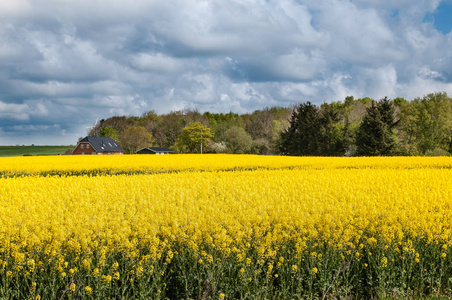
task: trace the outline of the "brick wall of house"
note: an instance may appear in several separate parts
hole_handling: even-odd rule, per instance
[[[81,155],[82,154],[91,154],[96,153],[95,149],[88,143],[79,143],[76,148],[73,150],[73,154]]]

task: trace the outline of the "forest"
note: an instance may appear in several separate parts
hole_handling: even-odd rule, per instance
[[[100,120],[88,134],[94,136],[109,136],[119,141],[128,152],[132,153],[141,147],[154,146],[168,147],[178,153],[219,153],[315,156],[373,156],[414,155],[439,156],[452,154],[452,99],[445,92],[429,94],[412,100],[402,98],[388,99],[355,98],[349,95],[343,101],[327,102],[320,105],[304,102],[288,107],[269,107],[246,114],[201,112],[193,110],[172,111],[166,114],[158,114],[154,111],[149,111],[140,116],[116,116]],[[201,133],[197,138],[192,135],[195,131]]]

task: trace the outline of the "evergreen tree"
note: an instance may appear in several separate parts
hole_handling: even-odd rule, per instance
[[[279,149],[282,154],[293,155],[320,155],[320,144],[318,139],[320,132],[320,120],[319,109],[314,105],[309,102],[298,105],[298,109],[295,109],[292,115],[289,128],[283,132],[281,134]]]
[[[318,154],[329,156],[339,156],[345,154],[345,146],[344,133],[346,128],[340,128],[339,123],[341,118],[339,113],[339,109],[332,104],[328,104],[324,103],[321,108],[320,125],[319,137],[318,135],[317,139],[319,140],[320,148],[320,153]]]
[[[394,119],[394,108],[392,103],[386,97],[377,103],[373,100],[371,106],[367,108],[366,113],[359,127],[356,138],[357,154],[360,155],[370,156],[391,155],[395,153],[396,147],[395,135],[393,129],[397,123]]]
[[[279,149],[281,153],[288,155],[339,156],[345,154],[346,140],[345,142],[348,127],[340,125],[341,117],[339,108],[332,104],[323,104],[320,109],[309,102],[300,105],[293,113],[290,121],[290,125],[288,129],[281,133],[280,138]]]

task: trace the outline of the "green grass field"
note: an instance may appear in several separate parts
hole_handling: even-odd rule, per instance
[[[65,154],[67,149],[72,149],[75,147],[70,145],[64,146],[0,146],[0,157],[16,156],[33,155],[33,156],[40,155],[54,155]]]

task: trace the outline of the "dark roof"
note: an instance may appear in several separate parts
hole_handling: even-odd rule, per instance
[[[143,148],[137,151],[137,153],[162,153],[160,152],[174,153],[174,151],[168,148],[164,147],[145,147],[147,148]]]
[[[120,147],[117,141],[110,137],[98,137],[88,136],[79,141],[79,143],[86,142],[90,143],[92,147],[97,151],[95,152],[124,152],[124,148]]]
[[[174,152],[174,151],[168,148],[164,147],[148,147],[148,149],[152,150],[150,151],[161,152]]]

